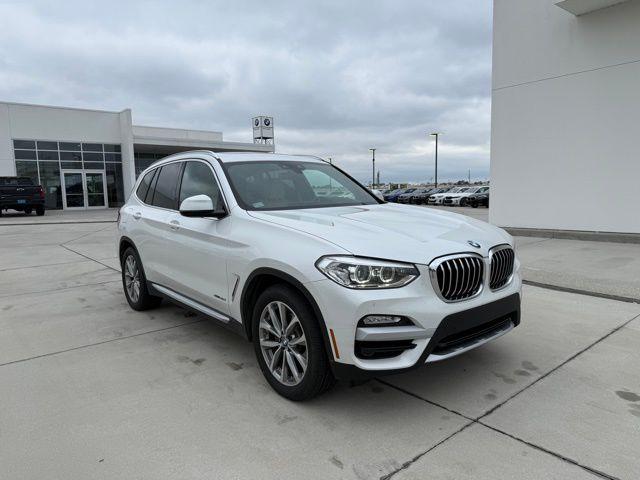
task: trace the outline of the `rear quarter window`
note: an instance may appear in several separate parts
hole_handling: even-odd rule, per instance
[[[144,202],[153,178],[156,172],[155,168],[144,175],[136,191],[137,197]]]
[[[171,209],[176,209],[177,201],[177,188],[180,170],[182,165],[181,161],[176,163],[170,163],[159,168],[158,178],[155,183],[155,187],[152,200],[151,205],[162,208]]]

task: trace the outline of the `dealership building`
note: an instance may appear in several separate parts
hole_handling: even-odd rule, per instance
[[[494,0],[494,19],[491,163],[491,222],[500,226],[539,229],[636,234],[640,233],[639,195],[640,191],[640,158],[638,140],[640,129],[640,0]]]
[[[274,144],[228,142],[224,141],[222,132],[153,127],[133,125],[131,109],[118,112],[0,102],[0,176],[28,176],[44,187],[47,209],[81,209],[114,207],[122,205],[131,189],[138,174],[156,160],[177,152],[196,149],[205,149],[222,152],[237,151],[273,152]]]

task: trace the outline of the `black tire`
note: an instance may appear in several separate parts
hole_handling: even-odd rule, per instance
[[[266,289],[259,297],[254,306],[252,317],[252,337],[257,361],[267,381],[278,394],[292,401],[301,401],[310,399],[317,396],[326,391],[336,383],[331,371],[324,344],[321,328],[317,319],[308,303],[298,291],[287,285],[277,284]],[[268,366],[260,344],[260,331],[259,327],[261,315],[271,302],[282,302],[296,315],[302,328],[306,342],[307,366],[299,383],[295,385],[286,385],[280,381]]]
[[[460,203],[459,202],[460,207],[466,207],[468,203],[468,200],[465,198],[461,198]]]
[[[36,212],[37,216],[43,216],[45,213],[45,209],[43,206],[40,206],[36,207]],[[27,212],[30,213],[32,212]]]
[[[32,213],[32,209],[31,207],[27,207],[24,209],[24,213],[28,215],[30,215]]]
[[[136,250],[129,246],[123,253],[121,258],[122,280],[124,293],[127,300],[132,309],[139,311],[145,311],[159,306],[163,298],[151,295],[148,291],[144,270],[139,256]],[[138,273],[138,294],[136,299],[134,293],[130,293],[127,287],[127,263],[130,257],[132,258]]]
[[[478,207],[478,203],[477,202],[473,202],[472,204],[471,202],[471,206],[472,208],[476,208]]]

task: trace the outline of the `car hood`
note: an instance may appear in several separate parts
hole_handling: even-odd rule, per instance
[[[389,204],[278,211],[249,211],[250,215],[256,218],[313,235],[338,246],[354,255],[426,264],[436,257],[452,253],[469,252],[479,253],[486,256],[490,248],[499,244],[512,243],[511,237],[504,231],[487,223],[457,214],[419,207]],[[479,244],[480,248],[470,246],[469,241]]]

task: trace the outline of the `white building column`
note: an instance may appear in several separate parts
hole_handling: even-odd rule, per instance
[[[122,157],[123,180],[125,195],[125,201],[127,200],[131,192],[136,179],[135,174],[134,152],[132,118],[131,109],[126,109],[119,113],[120,119],[121,143]]]

